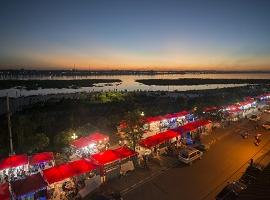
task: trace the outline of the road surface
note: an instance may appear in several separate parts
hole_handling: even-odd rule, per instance
[[[261,145],[258,147],[254,145],[254,136],[252,136],[247,139],[243,139],[238,133],[232,132],[224,137],[213,145],[209,151],[205,153],[202,160],[198,160],[191,166],[189,166],[179,163],[176,167],[168,169],[161,174],[136,187],[124,194],[124,200],[185,200],[206,200],[214,199],[215,195],[223,188],[227,181],[235,180],[239,177],[246,167],[250,159],[258,157],[270,149],[270,131],[258,130],[263,133]],[[255,134],[254,125],[249,121],[247,121],[238,126],[239,129],[249,129],[251,133]],[[270,121],[270,114],[263,114],[261,121]]]

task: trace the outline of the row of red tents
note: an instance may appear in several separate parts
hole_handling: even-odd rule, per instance
[[[93,155],[87,159],[82,159],[61,164],[61,165],[56,166],[43,170],[43,177],[40,173],[29,176],[25,179],[15,181],[11,183],[11,189],[13,193],[14,193],[16,197],[27,194],[35,192],[43,188],[45,188],[50,184],[62,181],[66,179],[96,170],[98,170],[107,165],[112,163],[119,162],[137,155],[137,153],[129,148],[124,146],[125,147],[120,147],[116,149],[108,150]],[[9,188],[8,182],[0,185],[0,199],[5,200],[10,199]]]
[[[38,153],[31,156],[30,157],[25,154],[19,155],[12,155],[7,158],[1,160],[0,163],[0,171],[3,170],[11,168],[19,167],[20,166],[29,164],[31,165],[35,165],[43,162],[47,162],[53,160],[54,158],[53,153],[51,152],[41,152],[43,153]]]
[[[149,123],[159,122],[165,120],[167,120],[175,118],[183,117],[188,115],[190,113],[187,111],[180,111],[182,112],[173,113],[169,114],[150,117],[145,118],[146,123],[151,124]],[[125,121],[122,121],[120,124],[120,129],[121,129],[125,128],[126,124],[125,125]]]
[[[165,120],[176,118],[183,117],[189,114],[189,112],[187,111],[183,111],[179,112],[170,114],[167,114],[162,116],[158,116],[150,117],[146,118],[146,122],[149,123],[160,121]]]
[[[165,142],[177,137],[178,137],[182,134],[198,129],[199,127],[206,126],[206,125],[211,123],[211,121],[207,120],[198,120],[196,121],[190,122],[176,129],[172,130],[168,130],[164,132],[159,133],[146,138],[140,141],[140,145],[146,147],[146,148],[150,148],[158,145]]]
[[[126,159],[127,159],[136,155],[137,155],[137,153],[127,147],[120,147],[116,149],[111,149],[91,155],[88,159],[83,159],[65,163],[61,165],[55,166],[51,168],[47,169],[43,171],[44,177],[47,181],[50,184],[61,181],[70,177],[77,176],[81,174],[93,171],[105,166],[106,165]]]

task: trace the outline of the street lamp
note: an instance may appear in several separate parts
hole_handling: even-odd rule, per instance
[[[142,113],[139,115],[144,116],[145,115],[144,112],[140,112]]]
[[[74,140],[78,138],[79,137],[75,134],[77,133],[72,133],[74,134],[70,137]]]

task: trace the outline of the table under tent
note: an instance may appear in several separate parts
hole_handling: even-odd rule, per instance
[[[54,166],[55,162],[54,160],[54,156],[52,152],[41,152],[43,153],[39,153],[32,155],[29,159],[29,169],[30,173],[36,173],[40,171]]]
[[[164,153],[167,147],[168,147],[174,143],[176,146],[177,144],[177,142],[180,138],[180,134],[173,130],[166,130],[168,131],[161,132],[144,139],[143,138],[140,142],[140,147],[138,150],[138,151],[142,157],[145,153],[143,152],[147,149],[150,149],[153,154],[153,155],[160,154]]]
[[[176,129],[175,130],[181,135],[181,139],[182,143],[188,145],[192,144],[201,138],[202,135],[207,134],[212,131],[212,122],[208,120],[195,120],[197,121],[190,122]]]
[[[51,168],[44,170],[43,173],[44,178],[47,182],[49,184],[48,188],[49,192],[48,193],[51,199],[59,199],[64,196],[70,198],[74,198],[78,195],[86,195],[98,187],[101,183],[100,177],[97,172],[96,167],[90,161],[83,159],[74,161],[55,166]]]
[[[0,184],[1,182],[10,181],[16,181],[14,180],[25,178],[28,172],[28,156],[25,154],[21,154],[23,155],[13,155],[3,159],[0,162]]]

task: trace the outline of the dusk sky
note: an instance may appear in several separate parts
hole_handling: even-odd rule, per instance
[[[70,69],[75,64],[78,69],[106,69],[137,69],[194,70],[212,69],[219,70],[270,70],[270,0],[223,0],[198,0],[174,1],[166,0],[162,1],[156,0],[131,1],[125,0],[120,1],[114,0],[65,0],[61,1],[53,0],[36,1],[18,0],[2,0],[0,4],[0,69],[10,68],[61,69]]]

